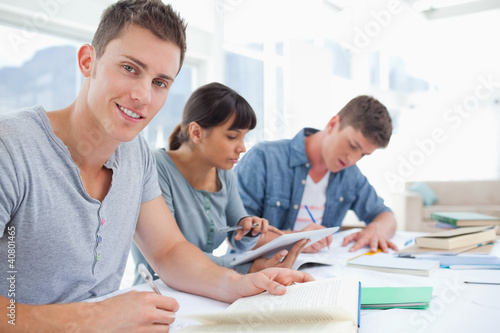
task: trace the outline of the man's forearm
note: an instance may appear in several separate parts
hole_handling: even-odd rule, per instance
[[[231,281],[241,276],[233,270],[218,266],[214,263],[199,249],[189,242],[185,241],[172,248],[170,253],[166,254],[160,262],[158,266],[154,268],[162,280],[169,286],[178,290],[208,297],[226,302],[232,302],[241,296],[233,292],[231,286]]]
[[[396,220],[393,213],[389,212],[384,212],[378,215],[377,215],[370,225],[374,224],[379,232],[379,233],[383,235],[389,239],[390,238],[395,234],[397,226]]]
[[[92,303],[78,303],[62,304],[40,305],[30,305],[15,303],[15,307],[13,311],[9,310],[10,317],[6,316],[0,323],[0,332],[59,332],[66,331],[77,332],[92,331],[91,326],[97,322],[96,319],[97,314],[96,304]],[[11,304],[11,300],[0,296],[0,308],[7,309]]]

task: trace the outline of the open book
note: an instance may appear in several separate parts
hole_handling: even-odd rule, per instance
[[[348,276],[339,278],[322,280],[289,286],[285,295],[278,296],[265,293],[240,299],[233,303],[223,312],[219,313],[181,316],[185,318],[195,320],[203,324],[190,326],[178,331],[182,332],[292,332],[357,332],[359,324],[360,298],[360,283],[358,278],[353,276]]]

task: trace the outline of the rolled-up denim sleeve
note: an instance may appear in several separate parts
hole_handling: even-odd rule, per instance
[[[383,199],[379,197],[374,188],[360,171],[356,177],[356,200],[354,201],[351,209],[354,211],[360,220],[368,224],[372,222],[375,218],[375,217],[384,212],[391,212],[391,209],[385,205]]]

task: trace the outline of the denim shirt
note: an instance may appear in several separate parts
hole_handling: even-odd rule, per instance
[[[270,224],[282,230],[293,229],[299,210],[305,186],[307,175],[311,166],[305,151],[305,137],[317,133],[318,129],[304,128],[292,139],[281,140],[269,142],[262,142],[256,145],[245,154],[235,168],[235,172],[238,182],[239,192],[248,214],[266,218]],[[391,211],[383,202],[369,182],[355,164],[336,173],[330,173],[327,190],[327,196],[322,224],[326,227],[340,226],[348,210],[353,210],[361,221],[371,223],[375,217],[381,213]]]

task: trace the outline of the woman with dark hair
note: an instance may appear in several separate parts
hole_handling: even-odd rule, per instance
[[[187,239],[202,250],[218,265],[233,268],[241,273],[254,272],[273,266],[290,268],[305,245],[305,240],[298,242],[289,252],[285,250],[279,252],[271,258],[258,258],[254,262],[237,266],[230,265],[233,256],[225,256],[217,257],[211,253],[227,238],[232,248],[241,252],[254,248],[260,236],[264,237],[267,231],[283,233],[270,225],[267,220],[254,216],[248,216],[238,193],[236,180],[231,169],[237,162],[241,153],[245,152],[244,135],[256,126],[256,115],[247,101],[232,89],[219,83],[211,83],[197,89],[190,97],[185,106],[181,122],[174,130],[170,137],[168,151],[159,148],[155,153],[159,181],[163,197],[175,218],[180,229]],[[136,265],[147,262],[135,245],[132,250]],[[224,231],[224,227],[240,226],[243,228],[233,231]],[[142,282],[136,271],[136,283]]]

